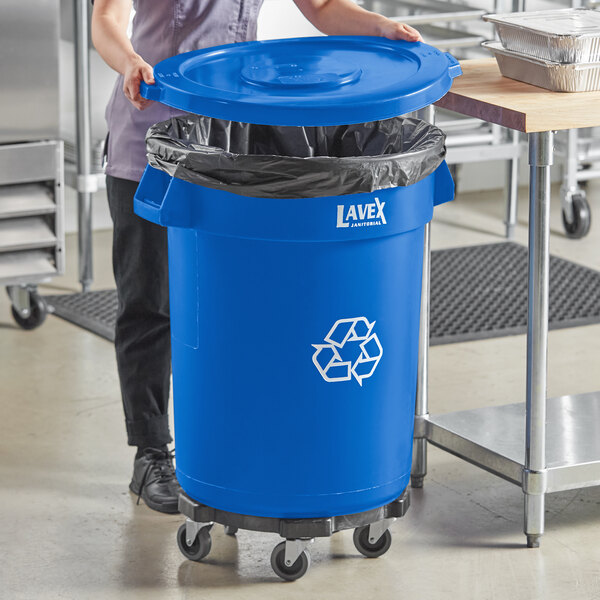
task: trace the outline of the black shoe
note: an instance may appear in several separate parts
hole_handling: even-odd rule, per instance
[[[149,508],[162,512],[174,514],[179,512],[178,505],[178,499],[181,489],[177,481],[173,464],[174,451],[146,448],[141,456],[135,459],[133,477],[129,487],[133,493],[138,494],[138,504],[141,497]]]

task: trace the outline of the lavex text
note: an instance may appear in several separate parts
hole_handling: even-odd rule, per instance
[[[344,205],[337,205],[337,228],[357,227],[381,225],[387,224],[384,212],[385,202],[381,202],[378,197],[373,199],[376,202],[363,204],[353,204],[346,208]]]

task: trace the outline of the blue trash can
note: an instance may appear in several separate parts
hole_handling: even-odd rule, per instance
[[[401,496],[410,479],[417,364],[424,225],[432,219],[434,206],[453,199],[454,186],[445,161],[434,172],[412,185],[348,194],[297,198],[255,197],[195,184],[148,165],[136,194],[135,211],[139,216],[168,228],[176,462],[178,480],[189,499],[224,513],[287,520],[330,518],[376,510]],[[426,106],[443,96],[460,70],[453,58],[425,45],[370,38],[318,38],[241,44],[198,51],[168,59],[155,67],[156,86],[144,86],[143,95],[182,109],[220,119],[276,125],[321,126],[386,119]]]

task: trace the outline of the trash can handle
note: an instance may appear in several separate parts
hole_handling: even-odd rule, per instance
[[[452,79],[462,75],[462,69],[458,60],[454,56],[449,53],[445,53],[445,55],[449,64],[448,69],[448,74]]]
[[[443,161],[434,173],[434,207],[453,200],[455,192],[455,186],[448,166],[445,160]]]
[[[134,213],[141,217],[156,224],[167,227],[191,227],[194,215],[192,205],[187,196],[191,184],[172,176],[167,173],[148,165],[145,170],[139,185],[134,196]]]
[[[134,196],[134,212],[139,216],[155,224],[163,225],[161,217],[163,205],[165,200],[170,178],[168,175],[157,169],[147,166]]]
[[[150,85],[142,81],[139,88],[140,94],[144,98],[155,101],[160,102],[161,98],[161,88],[158,81],[154,84]]]

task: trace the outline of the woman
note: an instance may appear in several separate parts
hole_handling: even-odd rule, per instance
[[[143,98],[139,94],[140,82],[154,83],[152,66],[169,56],[205,47],[255,39],[257,16],[263,0],[133,0],[135,11],[131,40],[127,34],[132,5],[131,0],[95,0],[92,21],[92,37],[97,50],[105,61],[120,74],[106,111],[109,133],[107,148],[107,194],[114,227],[113,248],[113,265],[118,295],[118,310],[115,341],[116,353],[129,445],[138,446],[130,488],[153,509],[170,513],[177,512],[179,487],[174,474],[172,456],[167,447],[172,440],[167,417],[171,367],[166,230],[139,218],[133,212],[133,196],[146,165],[145,133],[152,124],[183,113]],[[307,19],[323,33],[331,35],[367,35],[414,41],[421,40],[415,29],[358,7],[352,0],[293,0]]]

